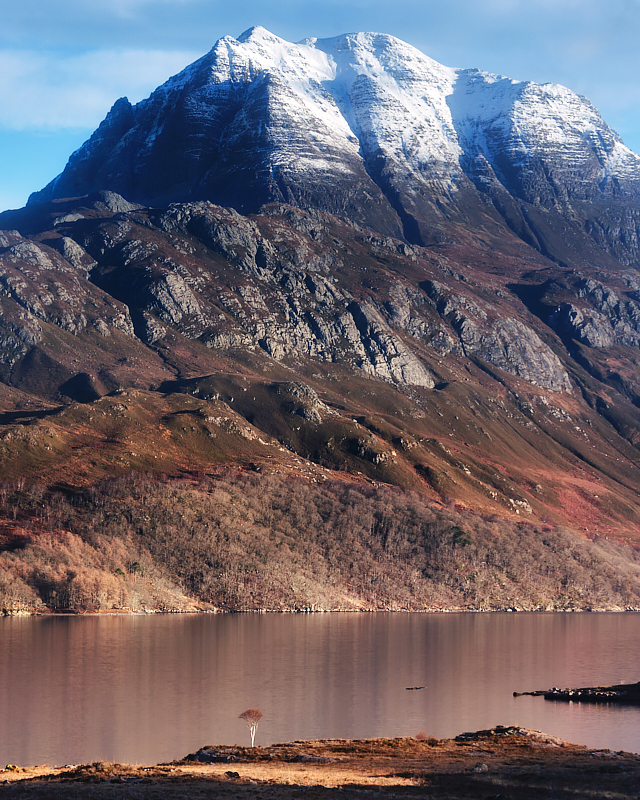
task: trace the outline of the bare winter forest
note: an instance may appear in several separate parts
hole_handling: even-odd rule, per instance
[[[631,548],[601,538],[591,541],[561,527],[480,517],[465,510],[434,504],[419,495],[397,489],[336,481],[321,483],[230,470],[218,477],[193,480],[160,480],[139,475],[107,480],[86,490],[65,494],[14,481],[0,485],[0,608],[6,613],[53,611],[287,610],[376,610],[477,609],[558,610],[640,608],[640,556]]]

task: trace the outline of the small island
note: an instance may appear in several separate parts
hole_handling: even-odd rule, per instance
[[[542,696],[548,700],[575,702],[606,703],[631,704],[635,705],[640,704],[640,682],[635,683],[606,686],[560,689],[556,687],[551,689],[526,692],[513,692],[514,697],[523,696]]]

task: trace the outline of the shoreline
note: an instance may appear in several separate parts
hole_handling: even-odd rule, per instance
[[[640,779],[640,755],[623,751],[593,750],[538,731],[512,726],[497,726],[491,729],[461,734],[453,739],[438,739],[427,736],[359,740],[337,739],[297,741],[264,747],[207,746],[179,760],[154,766],[113,764],[105,762],[65,767],[14,767],[0,771],[0,796],[22,790],[22,795],[37,800],[52,800],[61,796],[79,799],[129,797],[170,800],[198,798],[288,800],[301,796],[315,798],[361,798],[373,793],[401,798],[431,797],[435,800],[465,800],[498,796],[521,800],[532,797],[614,796],[622,800],[635,800]],[[131,785],[133,794],[123,793],[124,787]]]
[[[280,614],[331,614],[335,613],[356,614],[370,614],[374,613],[391,614],[495,614],[505,613],[514,614],[605,614],[640,613],[640,607],[580,608],[526,609],[509,607],[490,609],[468,608],[442,608],[418,609],[378,608],[374,609],[360,608],[325,609],[156,609],[134,611],[115,609],[99,611],[63,610],[31,611],[0,609],[0,619],[7,618],[70,617],[139,617],[183,615]]]

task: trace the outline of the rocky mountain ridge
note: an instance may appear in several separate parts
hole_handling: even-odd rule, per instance
[[[626,148],[587,101],[560,87],[520,83],[474,70],[449,70],[388,35],[358,34],[291,45],[258,28],[236,39],[225,37],[204,57],[134,107],[120,99],[89,142],[72,156],[65,171],[21,210],[0,214],[0,373],[4,407],[0,443],[3,475],[77,488],[129,470],[180,475],[214,471],[226,463],[257,471],[390,484],[421,493],[433,502],[508,517],[569,524],[586,534],[637,540],[640,424],[640,291],[637,248],[640,158]]]
[[[0,254],[3,313],[2,374],[5,399],[3,462],[6,478],[20,473],[53,479],[63,464],[69,481],[77,484],[126,469],[205,470],[230,462],[309,475],[313,480],[336,469],[367,479],[409,487],[439,501],[457,501],[488,512],[566,520],[597,531],[632,531],[636,521],[637,360],[638,314],[631,273],[577,277],[511,237],[511,252],[492,251],[489,271],[465,242],[438,251],[359,229],[325,213],[274,205],[248,217],[202,200],[154,210],[134,205],[109,192],[78,200],[55,202],[15,212],[11,219],[29,233],[6,232]],[[189,425],[179,424],[178,408],[190,395]]]
[[[210,52],[135,106],[121,98],[89,141],[72,156],[65,171],[29,201],[38,202],[109,189],[149,206],[202,198],[252,214],[266,203],[287,203],[307,209],[316,208],[416,244],[443,242],[451,233],[451,225],[482,228],[499,236],[505,224],[525,241],[556,260],[603,258],[606,250],[628,265],[638,261],[640,157],[628,150],[591,104],[562,86],[515,81],[478,70],[454,70],[441,65],[391,35],[361,33],[291,44],[258,27],[236,38],[222,37]]]

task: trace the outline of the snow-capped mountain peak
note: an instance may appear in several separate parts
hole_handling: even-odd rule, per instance
[[[66,170],[33,201],[109,188],[144,204],[205,197],[247,211],[271,201],[318,207],[421,243],[439,214],[456,215],[481,196],[485,216],[487,199],[500,214],[521,214],[520,203],[547,208],[570,207],[575,215],[575,203],[616,196],[636,197],[640,191],[640,158],[625,147],[587,100],[559,85],[516,81],[476,69],[455,69],[443,66],[408,44],[386,34],[361,32],[291,44],[257,25],[236,38],[223,36],[208,53],[134,107],[121,100],[89,141],[70,160]]]

